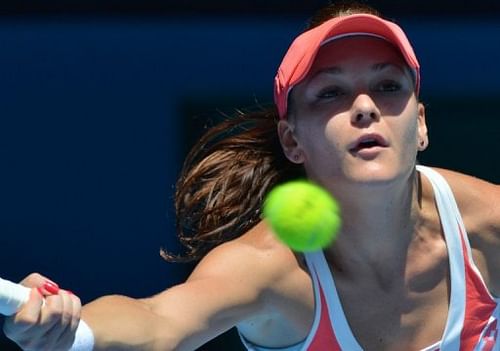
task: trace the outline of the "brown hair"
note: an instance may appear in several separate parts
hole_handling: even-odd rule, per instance
[[[367,14],[371,14],[376,16],[381,17],[381,15],[378,11],[371,7],[367,5],[360,2],[350,1],[340,1],[328,5],[322,8],[313,15],[309,20],[307,29],[311,29],[333,18],[347,16],[360,13]]]
[[[180,241],[186,248],[186,255],[176,256],[162,250],[160,255],[169,261],[188,261],[199,260],[210,250],[221,243],[238,237],[255,225],[260,219],[263,198],[275,184],[303,175],[302,167],[289,162],[282,153],[276,129],[278,114],[274,107],[270,108],[259,107],[256,111],[237,111],[236,115],[225,120],[207,131],[191,150],[187,157],[176,185],[175,202],[177,231]]]
[[[187,157],[176,185],[175,199],[176,223],[179,239],[187,251],[182,255],[175,255],[162,249],[161,256],[169,261],[183,262],[200,260],[205,254],[218,245],[242,235],[257,223],[261,217],[261,208],[264,197],[276,184],[292,179],[305,176],[302,166],[294,164],[287,160],[282,151],[276,128],[279,118],[276,108],[259,106],[255,111],[237,111],[236,115],[209,129],[193,147]],[[378,14],[374,9],[358,3],[343,3],[326,6],[313,16],[309,23],[308,30],[331,18],[356,13],[365,13]]]

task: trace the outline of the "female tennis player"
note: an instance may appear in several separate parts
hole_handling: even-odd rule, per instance
[[[417,165],[417,154],[429,145],[424,104],[419,101],[420,70],[417,58],[403,30],[364,5],[333,5],[321,10],[313,19],[308,30],[296,38],[283,59],[275,79],[275,107],[241,114],[208,131],[189,154],[177,186],[176,201],[180,238],[187,248],[186,258],[200,261],[187,281],[146,299],[135,299],[123,296],[105,296],[82,307],[82,320],[90,327],[88,349],[103,350],[193,350],[235,325],[248,350],[499,350],[498,331],[500,284],[500,186],[449,170]],[[293,252],[277,240],[260,214],[263,197],[273,185],[304,175],[334,194],[342,209],[343,225],[336,242],[326,249],[309,253]],[[64,292],[46,297],[48,303],[41,309],[41,297],[34,289],[30,301],[4,324],[5,333],[26,350],[66,350],[72,342],[80,311],[77,298]],[[44,278],[35,274],[23,283],[33,287],[43,286]],[[164,257],[170,260],[182,259],[165,252]]]

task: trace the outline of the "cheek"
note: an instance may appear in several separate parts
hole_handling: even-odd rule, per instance
[[[417,139],[417,132],[418,128],[417,127],[417,123],[416,119],[417,118],[413,119],[407,127],[406,130],[404,137],[408,144],[410,144],[414,145]]]
[[[333,118],[322,120],[321,122],[318,118],[314,123],[305,124],[300,127],[299,138],[305,152],[310,160],[316,157],[325,157],[326,154],[330,155],[338,148],[341,143],[341,138],[339,137],[343,134],[339,131],[339,123]]]
[[[336,149],[338,149],[342,146],[350,132],[348,129],[350,128],[350,124],[341,121],[343,116],[338,115],[330,119],[326,125],[325,130],[325,137],[330,145]]]
[[[401,136],[402,145],[401,146],[401,151],[403,159],[410,163],[414,162],[417,156],[418,149],[417,142],[418,138],[417,133],[418,128],[417,127],[416,117],[413,117],[410,123],[405,126],[403,134]]]
[[[403,133],[402,137],[408,147],[416,147],[416,143],[418,138],[418,104],[413,101],[409,101],[402,113],[400,121],[402,122],[400,127]]]

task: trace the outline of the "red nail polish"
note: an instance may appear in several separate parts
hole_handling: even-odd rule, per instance
[[[57,294],[59,291],[59,287],[57,285],[50,282],[46,282],[43,286],[44,289],[48,292],[52,294]]]

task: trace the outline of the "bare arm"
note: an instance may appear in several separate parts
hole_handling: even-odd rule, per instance
[[[123,296],[106,296],[89,303],[81,310],[78,298],[64,291],[58,293],[48,292],[45,298],[47,302],[42,309],[42,296],[34,289],[31,298],[22,310],[7,319],[4,329],[8,336],[26,350],[67,350],[72,343],[81,311],[83,320],[90,326],[95,338],[94,350],[192,350],[232,327],[238,325],[251,340],[270,345],[276,342],[274,336],[279,335],[279,342],[295,343],[305,336],[311,323],[313,300],[309,276],[301,267],[294,254],[276,240],[267,227],[261,223],[240,238],[217,247],[202,260],[185,283],[178,285],[150,298],[136,299]],[[33,274],[26,285],[37,287],[43,286],[46,278]]]
[[[248,268],[254,259],[240,244],[230,243],[214,250],[199,264],[189,279],[184,283],[173,287],[155,296],[144,299],[135,299],[118,295],[102,297],[84,306],[81,312],[81,317],[91,328],[95,339],[94,350],[193,350],[207,341],[232,327],[249,316],[259,313],[263,306],[264,274],[251,274]],[[25,350],[47,350],[60,351],[67,350],[72,343],[80,314],[80,307],[70,305],[70,295],[66,293],[45,296],[46,304],[42,309],[42,295],[33,288],[29,302],[15,315],[7,319],[4,328],[5,334]],[[38,281],[33,283],[28,282],[30,286],[42,286],[44,278],[38,275],[30,275],[29,279]],[[243,255],[238,261],[233,258],[239,254]]]
[[[284,258],[283,249],[265,251],[239,242],[231,242],[217,248],[203,259],[186,282],[147,299],[136,300],[120,296],[110,296],[99,299],[85,306],[82,315],[94,332],[96,339],[96,350],[112,349],[135,350],[193,350],[225,331],[249,318],[267,313],[269,293],[276,281],[283,281],[279,277],[285,275],[291,262],[283,262],[293,257],[290,253]]]

